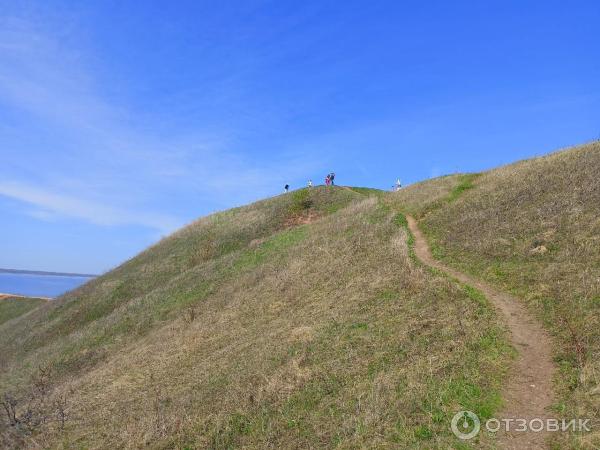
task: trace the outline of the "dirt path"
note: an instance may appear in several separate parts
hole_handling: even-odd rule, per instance
[[[507,381],[506,387],[503,392],[504,408],[498,415],[498,419],[519,418],[551,418],[548,409],[553,400],[553,392],[552,380],[555,368],[552,362],[550,338],[540,325],[527,311],[520,300],[506,293],[499,291],[478,279],[455,270],[434,259],[426,242],[414,218],[407,216],[408,225],[415,239],[414,251],[417,256],[422,262],[444,272],[463,283],[473,286],[479,290],[502,312],[504,321],[511,333],[511,342],[519,353]],[[547,448],[544,444],[548,433],[536,432],[520,432],[506,433],[498,432],[498,447],[505,449],[542,449]]]

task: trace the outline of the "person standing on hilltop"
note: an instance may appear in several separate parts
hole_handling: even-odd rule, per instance
[[[309,179],[307,184],[308,188],[312,188],[313,187],[313,183],[312,180]]]
[[[326,186],[329,186],[331,181],[330,176],[330,174],[328,174],[325,179],[325,182]]]
[[[286,194],[289,190],[289,184],[286,184],[284,187],[284,191]]]
[[[335,184],[334,185],[335,172],[334,174],[333,172],[329,174],[330,182],[330,183],[333,187]]]

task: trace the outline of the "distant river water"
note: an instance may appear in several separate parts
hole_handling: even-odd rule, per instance
[[[53,275],[24,274],[18,273],[0,273],[0,293],[11,294],[16,294],[26,296],[56,297],[83,284],[93,278],[90,277]]]

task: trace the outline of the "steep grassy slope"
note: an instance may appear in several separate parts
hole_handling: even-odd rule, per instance
[[[302,191],[288,196],[267,200],[246,208],[238,208],[204,218],[169,237],[113,271],[88,283],[41,309],[24,321],[12,325],[11,329],[0,335],[0,347],[7,350],[3,356],[18,360],[30,357],[32,367],[51,359],[55,371],[68,373],[80,366],[92,363],[101,358],[107,348],[121,345],[124,336],[142,336],[164,322],[181,315],[184,308],[205,298],[224,277],[234,278],[235,273],[216,265],[218,261],[230,258],[308,215],[327,214],[348,204],[360,195],[344,190],[337,190],[324,197],[325,191],[315,191],[309,199]],[[0,363],[1,371],[7,362],[3,357]],[[76,341],[70,337],[75,331],[79,335]]]
[[[410,257],[403,221],[377,197],[342,188],[317,188],[297,192],[204,218],[168,238],[112,272],[29,314],[27,321],[17,319],[0,326],[1,390],[17,400],[17,417],[22,422],[12,426],[5,416],[0,424],[4,446],[38,445],[53,447],[112,448],[202,448],[417,447],[430,448],[467,447],[456,440],[447,427],[456,410],[468,408],[488,417],[499,404],[498,392],[511,350],[488,302],[477,293],[420,267]],[[39,423],[26,423],[24,414],[28,406]]]
[[[20,316],[28,312],[46,302],[46,300],[38,298],[18,297],[5,296],[5,297],[0,296],[0,325],[10,320]]]
[[[420,213],[423,218],[421,225],[428,235],[438,257],[453,266],[481,277],[522,297],[556,337],[557,348],[554,354],[561,370],[557,386],[560,398],[555,411],[564,417],[588,417],[600,420],[600,272],[600,143],[596,143],[540,158],[521,162],[482,174],[474,179],[474,186],[452,200],[452,186],[447,189],[448,196],[433,208],[418,202],[416,209],[410,191],[395,195],[396,202]],[[600,429],[580,437],[570,436],[571,442],[567,445],[565,436],[557,435],[557,445],[591,447],[600,445]]]

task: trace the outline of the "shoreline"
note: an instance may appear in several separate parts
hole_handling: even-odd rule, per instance
[[[40,271],[30,270],[12,269],[0,268],[0,274],[26,275],[49,276],[67,277],[80,278],[95,278],[99,275],[85,274],[78,273],[60,272],[56,272]]]
[[[54,300],[55,299],[50,297],[36,296],[28,296],[17,294],[0,293],[0,300],[2,300],[8,298],[31,298],[40,299],[48,301]]]

